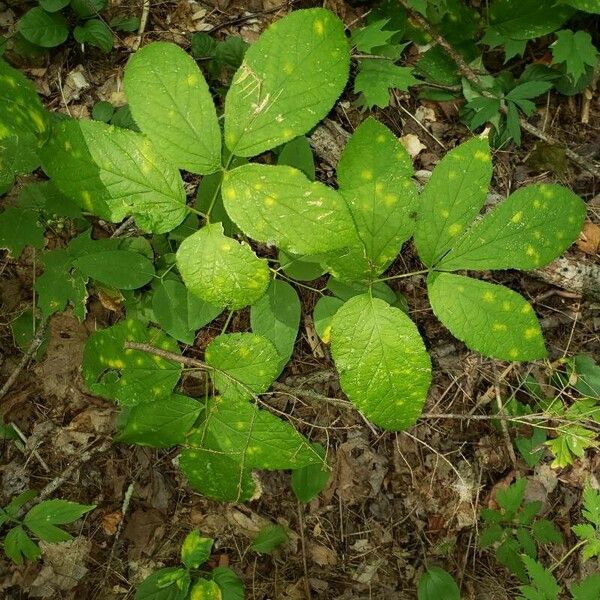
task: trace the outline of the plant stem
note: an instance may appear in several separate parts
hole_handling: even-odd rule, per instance
[[[564,555],[555,563],[548,569],[552,572],[560,566],[569,556],[586,543],[586,540],[581,540],[574,546]]]
[[[382,282],[398,279],[402,279],[422,274],[428,273],[429,269],[422,270],[393,276],[381,278],[374,280],[373,283]]]
[[[223,178],[228,169],[229,168],[234,157],[233,153],[230,153],[222,169],[223,175],[213,194],[211,201],[207,210],[206,215],[202,215],[206,218],[207,223],[211,222],[210,221],[210,215],[215,203],[218,196],[221,190]]]
[[[228,327],[232,318],[234,310],[231,310],[228,315],[222,329],[221,334],[222,335],[224,334]]]

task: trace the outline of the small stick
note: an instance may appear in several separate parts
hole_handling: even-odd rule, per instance
[[[146,27],[150,9],[150,0],[143,0],[142,15],[141,13],[140,24],[137,35],[132,47],[133,51],[138,50],[141,44],[142,38],[144,32]]]
[[[27,438],[17,425],[13,422],[11,422],[11,426],[15,431],[25,446],[24,447],[24,451],[26,451],[28,442]],[[51,472],[48,466],[42,458],[37,449],[33,448],[31,451],[42,467],[46,472]]]
[[[507,426],[506,420],[502,419],[500,423],[506,447],[515,471],[518,471],[518,465],[516,456]],[[497,375],[496,380],[494,385],[496,400],[498,408],[498,414],[504,416],[504,409],[501,397],[499,382]]]
[[[114,540],[111,549],[109,557],[107,561],[104,579],[104,584],[108,578],[109,569],[115,554],[116,546],[122,531],[126,514],[128,510],[135,487],[135,483],[133,481],[127,488],[121,508],[122,518],[118,525]]]
[[[10,389],[18,377],[21,372],[38,349],[41,344],[47,328],[47,321],[45,321],[39,327],[29,347],[21,359],[17,366],[10,375],[0,390],[0,400],[4,397]]]
[[[300,502],[298,500],[297,509],[298,521],[299,527],[301,544],[302,552],[302,557],[304,576],[303,576],[306,599],[311,600],[311,594],[308,576],[308,570],[306,554],[306,545],[305,540],[304,527],[303,508]]]

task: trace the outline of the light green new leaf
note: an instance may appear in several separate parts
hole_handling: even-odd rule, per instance
[[[342,153],[337,169],[337,174],[340,190],[354,221],[357,241],[348,254],[337,259],[328,260],[327,264],[337,277],[346,277],[354,280],[375,277],[384,271],[396,257],[403,243],[412,235],[415,225],[417,198],[416,190],[411,178],[413,170],[409,155],[391,131],[373,118],[367,118],[355,131]]]
[[[148,232],[161,233],[170,231],[182,222],[187,213],[183,183],[177,169],[164,160],[148,138],[136,132],[108,125],[98,121],[79,121],[65,120],[56,126],[54,134],[40,152],[44,170],[60,191],[77,202],[79,206],[107,220],[118,222],[130,215],[134,216],[138,226]]]
[[[169,42],[154,42],[137,51],[130,59],[125,69],[124,86],[132,115],[142,131],[151,139],[159,152],[171,163],[184,170],[200,174],[208,174],[219,170],[221,159],[221,134],[214,104],[204,77],[194,60],[178,46]]]
[[[466,277],[447,273],[439,273],[428,284],[429,299],[435,314],[454,336],[462,341],[470,348],[486,356],[509,361],[524,361],[544,358],[547,354],[539,323],[531,306],[521,295],[505,287]]]
[[[0,248],[8,249],[10,253],[15,259],[19,258],[24,248],[28,246],[39,249],[43,248],[44,244],[44,229],[38,221],[36,213],[32,211],[23,210],[22,208],[9,207],[0,213]]]
[[[274,345],[280,357],[279,366],[279,373],[289,360],[293,352],[301,317],[301,303],[295,290],[289,283],[275,278],[271,283],[266,294],[251,307],[250,314],[250,321],[253,332],[266,338]]]
[[[210,371],[215,386],[224,398],[244,398],[248,399],[267,390],[276,378],[280,371],[280,357],[274,345],[266,338],[255,333],[219,334],[207,347],[205,353],[205,362],[216,370]]]
[[[185,436],[195,423],[202,409],[202,405],[195,399],[177,394],[173,394],[158,400],[141,404],[133,407],[127,416],[127,420],[122,430],[116,438],[117,441],[160,448],[166,448],[181,444],[185,441]]]
[[[191,577],[188,569],[173,567],[169,567],[158,570],[152,573],[140,584],[135,593],[134,600],[186,600],[191,582]]]
[[[486,139],[475,138],[464,143],[447,153],[434,169],[428,182],[420,195],[419,201],[420,205],[415,235],[415,243],[421,259],[427,266],[432,266],[451,248],[465,228],[479,212],[485,201],[492,174],[492,166],[489,145]]]
[[[207,302],[216,306],[227,306],[232,309],[240,309],[257,301],[265,292],[269,284],[269,271],[266,261],[257,257],[250,247],[224,235],[222,223],[214,223],[206,226],[184,240],[178,249],[176,258],[179,271],[186,286],[191,292]]]
[[[124,406],[134,406],[170,396],[181,375],[182,365],[142,351],[123,349],[126,341],[145,343],[167,351],[179,354],[179,349],[175,341],[158,329],[148,327],[139,321],[125,320],[111,327],[94,332],[89,337],[85,346],[82,364],[82,373],[86,384],[92,393],[118,402]]]
[[[474,224],[439,263],[438,268],[445,270],[461,270],[465,269],[480,270],[513,268],[527,270],[546,265],[558,256],[576,240],[584,222],[586,210],[583,201],[575,194],[562,186],[550,184],[542,184],[524,187],[516,191],[483,218]]]
[[[405,91],[411,86],[422,83],[413,76],[413,69],[409,67],[401,67],[394,64],[392,60],[382,59],[364,59],[359,61],[359,70],[354,82],[354,92],[363,94],[366,106],[370,109],[374,106],[384,108],[389,105],[390,89]]]
[[[287,530],[281,525],[277,524],[265,526],[261,529],[249,548],[260,554],[270,554],[279,546],[288,540]]]
[[[176,280],[169,279],[161,281],[154,291],[152,298],[152,308],[158,324],[172,337],[187,344],[192,344],[197,330],[211,322],[221,313],[223,309],[210,304],[190,293],[182,283]]]
[[[322,183],[309,181],[302,172],[291,167],[254,164],[247,164],[228,172],[223,180],[223,195],[225,207],[232,220],[249,236],[258,241],[274,243],[279,247],[294,254],[318,254],[342,248],[354,242],[354,229],[351,217],[344,201],[340,194]]]
[[[146,256],[135,251],[123,250],[107,250],[81,256],[73,261],[73,266],[85,276],[89,277],[105,285],[119,289],[130,290],[139,288],[151,281],[155,274],[154,265]]]
[[[203,538],[197,530],[193,530],[187,535],[182,544],[181,549],[181,555],[182,563],[189,569],[196,569],[202,564],[206,562],[210,557],[214,540],[210,538]]]
[[[39,538],[47,542],[54,543],[66,541],[72,538],[71,534],[55,526],[74,522],[86,513],[94,509],[96,505],[84,505],[60,499],[54,499],[41,502],[30,509],[23,520],[24,525],[34,533]]]
[[[600,597],[600,574],[591,574],[581,581],[570,586],[570,590],[573,600],[591,600]],[[600,13],[600,3],[599,3],[597,12]]]
[[[305,133],[325,117],[345,87],[349,70],[349,50],[342,22],[328,10],[317,8],[295,11],[271,25],[247,51],[240,67],[234,77],[225,102],[225,143],[234,155],[250,157],[279,145]]]
[[[189,599],[210,600],[222,600],[222,596],[221,591],[216,582],[205,578],[199,578],[193,585],[190,591]]]
[[[405,313],[381,300],[365,294],[351,298],[339,309],[333,318],[331,340],[331,350],[340,378],[341,387],[348,397],[369,420],[389,430],[402,430],[414,424],[422,410],[431,381],[431,362],[417,328]]]

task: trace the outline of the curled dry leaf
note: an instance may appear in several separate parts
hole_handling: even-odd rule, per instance
[[[600,250],[600,227],[596,223],[586,222],[583,227],[583,229],[576,243],[579,250],[587,254],[594,255]]]

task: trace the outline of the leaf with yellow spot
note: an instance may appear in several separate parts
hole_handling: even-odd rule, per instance
[[[524,361],[544,358],[547,354],[539,322],[530,304],[519,294],[503,286],[449,273],[441,273],[433,275],[428,282],[428,291],[431,305],[435,314],[454,336],[464,342],[469,348],[487,356],[509,361]]]
[[[44,170],[58,189],[85,210],[110,221],[117,222],[132,214],[138,226],[147,232],[164,233],[173,229],[183,221],[187,213],[182,179],[176,167],[165,161],[149,139],[140,133],[108,125],[99,121],[65,120],[56,125],[52,136],[40,151]]]
[[[295,11],[271,25],[247,51],[240,67],[234,76],[225,100],[225,143],[234,155],[249,157],[257,155],[305,133],[325,117],[345,87],[348,78],[350,53],[342,22],[330,11],[319,8]]]
[[[159,448],[167,448],[184,443],[185,436],[195,423],[202,409],[202,405],[195,399],[177,394],[173,394],[158,400],[135,405],[127,415],[125,424],[115,440],[121,442]]]
[[[434,266],[456,242],[457,237],[471,222],[479,212],[485,201],[492,174],[492,163],[487,139],[475,138],[460,145],[447,153],[434,169],[429,180],[420,195],[418,216],[415,234],[415,243],[421,259],[427,266]]]
[[[269,286],[269,271],[266,261],[257,257],[250,247],[224,235],[222,223],[214,223],[206,226],[184,240],[179,247],[176,257],[177,265],[183,280],[189,291],[205,301],[216,306],[227,306],[232,309],[238,309],[254,303],[263,296]]]
[[[380,299],[365,294],[352,297],[338,310],[333,318],[331,340],[331,350],[340,378],[341,387],[353,404],[371,421],[389,430],[402,430],[414,424],[422,411],[431,381],[431,362],[416,326],[405,313]]]
[[[220,588],[214,581],[202,578],[200,578],[195,582],[190,591],[189,600],[222,600],[222,594]]]
[[[158,570],[150,574],[138,587],[133,600],[186,600],[191,583],[191,577],[188,570],[180,567],[167,567]]]
[[[182,563],[189,569],[196,569],[202,564],[206,562],[210,557],[214,540],[210,538],[203,538],[197,530],[193,530],[187,535],[182,544],[181,549],[181,555]]]
[[[182,364],[140,351],[123,349],[126,341],[145,343],[163,350],[179,354],[179,349],[176,342],[158,329],[148,327],[140,321],[126,320],[111,327],[94,332],[88,338],[84,351],[82,365],[82,375],[90,392],[115,401],[124,406],[132,406],[170,397],[179,380],[182,369]]]
[[[514,268],[527,270],[544,266],[560,255],[576,240],[582,228],[586,213],[585,204],[576,194],[564,187],[552,184],[530,185],[517,190],[469,229],[457,242],[437,266],[444,270],[481,270]]]
[[[274,344],[279,356],[279,367],[277,375],[281,372],[293,353],[301,317],[301,304],[295,289],[288,283],[279,279],[273,279],[266,294],[251,307],[250,314],[250,321],[253,332],[263,336]]]
[[[281,359],[274,345],[267,338],[255,333],[236,333],[232,334],[221,334],[211,341],[205,352],[205,362],[215,369],[211,371],[211,377],[216,387],[224,398],[242,398],[249,399],[268,390],[270,386],[279,374]]]
[[[417,202],[416,188],[411,179],[413,171],[412,163],[408,153],[393,133],[384,125],[369,116],[356,130],[348,142],[341,156],[337,169],[338,182],[341,194],[347,205],[354,223],[354,243],[345,255],[326,260],[328,267],[339,278],[350,280],[372,279],[382,273],[396,258],[403,243],[412,235],[415,225]]]
[[[338,298],[329,296],[322,296],[316,303],[313,314],[313,319],[316,332],[322,341],[327,344],[331,342],[331,334],[333,317],[338,310],[344,303],[344,301]]]
[[[158,151],[169,161],[179,168],[193,173],[208,174],[219,170],[221,162],[221,134],[214,104],[207,84],[195,61],[181,47],[169,42],[154,42],[137,51],[129,60],[124,73],[124,86],[132,115],[139,127],[153,142]]]
[[[223,181],[223,195],[225,208],[231,219],[248,235],[258,241],[275,243],[279,248],[294,254],[319,254],[342,248],[354,243],[353,222],[344,200],[338,192],[319,182],[312,182],[300,171],[291,167],[254,164],[247,164],[228,172]]]

